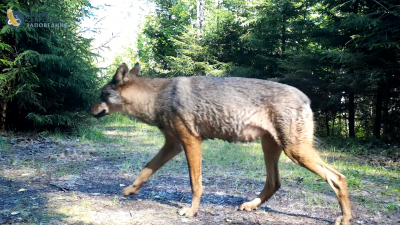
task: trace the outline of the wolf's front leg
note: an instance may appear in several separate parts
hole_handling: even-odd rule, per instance
[[[181,136],[188,164],[190,174],[190,178],[192,190],[192,204],[190,208],[185,207],[178,211],[181,216],[185,215],[191,217],[196,215],[198,211],[200,204],[201,197],[203,190],[202,184],[201,167],[201,158],[202,160],[201,151],[201,139],[200,139],[186,133]]]
[[[165,143],[163,147],[160,151],[145,167],[139,174],[137,178],[133,184],[123,189],[123,195],[137,194],[139,191],[142,185],[148,181],[150,176],[156,172],[160,168],[171,159],[182,151],[183,147],[181,143],[178,139],[171,135],[163,131],[165,138]]]
[[[147,182],[149,178],[154,172],[151,168],[148,167],[148,164],[139,174],[135,181],[134,180],[133,184],[123,189],[122,193],[127,196],[128,195],[134,194],[138,194],[142,185]]]

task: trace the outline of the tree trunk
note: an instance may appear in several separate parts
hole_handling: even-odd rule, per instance
[[[282,35],[281,33],[282,40],[281,38],[282,44],[281,48],[282,50],[282,56],[283,56],[286,49],[286,25],[285,27],[286,20],[286,16],[287,15],[283,14],[282,27],[282,31],[281,29]]]
[[[348,117],[346,113],[344,113],[345,118],[344,116],[345,122],[345,134],[347,138],[349,136],[347,136],[349,132],[348,131]]]
[[[355,96],[354,92],[350,92],[349,95],[349,101],[348,106],[349,116],[348,121],[349,119],[349,137],[355,137],[355,111],[354,96]]]
[[[197,22],[198,34],[202,33],[201,32],[203,22],[204,18],[203,19],[204,13],[205,0],[197,0]]]
[[[335,136],[334,128],[335,126],[336,113],[334,113],[332,120],[332,128],[331,135],[334,136]]]
[[[216,22],[217,26],[216,30],[219,30],[219,19],[220,21],[219,17],[219,13],[217,13]],[[217,0],[216,5],[218,6],[216,7],[219,11],[220,7],[219,0]]]
[[[358,12],[359,4],[360,0],[356,0],[353,4],[353,12],[354,14],[358,14]]]
[[[327,136],[330,136],[329,121],[329,119],[328,112],[325,112],[325,122],[326,132]]]
[[[375,120],[374,125],[373,134],[375,138],[380,139],[381,122],[382,114],[382,89],[379,87],[376,97],[375,112]]]
[[[389,114],[388,110],[389,92],[390,92],[387,82],[383,94],[383,129],[383,140],[386,141],[388,140],[388,114]]]
[[[0,131],[1,133],[5,133],[6,123],[6,115],[7,105],[7,101],[4,99],[2,99],[1,108],[1,126]]]

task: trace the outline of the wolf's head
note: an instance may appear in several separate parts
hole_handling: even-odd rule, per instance
[[[135,77],[139,75],[140,67],[138,63],[129,71],[128,66],[124,63],[119,66],[116,72],[111,81],[109,82],[102,88],[101,93],[99,100],[95,102],[92,106],[87,109],[87,112],[91,115],[97,118],[114,113],[123,111],[123,101],[121,98],[121,92],[128,83]]]

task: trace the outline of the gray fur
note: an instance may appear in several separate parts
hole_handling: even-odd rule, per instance
[[[280,144],[291,144],[301,141],[312,141],[313,135],[313,126],[312,113],[310,107],[310,101],[307,96],[297,89],[287,85],[269,81],[254,79],[228,77],[230,78],[203,77],[195,76],[193,77],[183,77],[168,79],[148,79],[144,85],[151,86],[153,82],[163,82],[162,87],[154,99],[150,99],[145,106],[140,106],[133,115],[150,124],[163,128],[172,128],[176,115],[182,119],[193,135],[206,139],[217,138],[233,142],[251,141],[259,138],[268,131]]]

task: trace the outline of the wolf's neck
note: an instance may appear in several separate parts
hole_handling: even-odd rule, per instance
[[[157,126],[155,107],[156,98],[160,90],[167,80],[168,79],[154,78],[148,78],[138,77],[133,80],[133,82],[126,86],[121,91],[122,102],[124,106],[124,113],[134,116],[139,119],[151,125]]]

